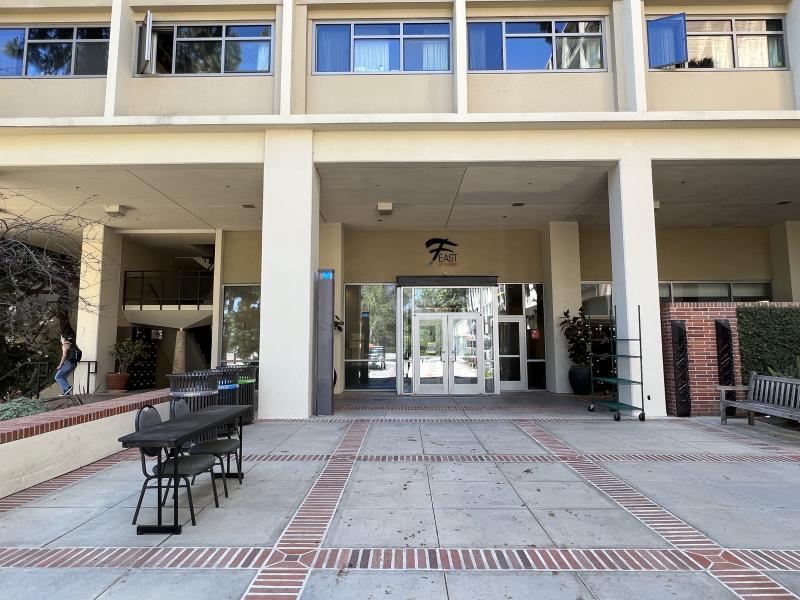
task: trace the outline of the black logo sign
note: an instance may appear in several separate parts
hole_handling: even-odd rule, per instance
[[[445,238],[431,238],[424,243],[432,257],[428,265],[429,267],[435,263],[444,264],[456,264],[458,255],[453,248],[459,245]]]

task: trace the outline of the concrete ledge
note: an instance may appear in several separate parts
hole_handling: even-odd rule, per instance
[[[103,401],[87,406],[63,409],[44,414],[5,421],[0,426],[0,498],[82,467],[122,450],[117,439],[134,430],[133,413],[141,407],[150,404],[157,407],[163,418],[168,418],[168,390],[156,390],[119,399]]]

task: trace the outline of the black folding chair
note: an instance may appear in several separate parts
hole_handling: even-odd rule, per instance
[[[199,441],[187,447],[185,451],[189,456],[202,455],[213,455],[217,460],[221,469],[225,497],[228,497],[228,492],[226,478],[226,473],[230,472],[231,455],[235,456],[239,482],[242,483],[242,477],[241,440],[231,438],[230,428],[225,428],[227,438]],[[172,419],[191,413],[190,408],[185,399],[175,398],[170,400],[170,413]],[[227,457],[227,471],[223,463],[223,457]]]
[[[210,473],[215,502],[215,506],[219,508],[219,503],[213,470],[216,460],[215,456],[208,454],[180,455],[161,461],[160,456],[162,452],[162,447],[140,448],[141,467],[145,478],[134,515],[132,524],[136,524],[145,493],[149,489],[158,490],[158,480],[168,479],[163,500],[165,504],[175,470],[175,463],[177,459],[177,473],[179,480],[184,482],[178,487],[185,487],[187,492],[192,524],[196,525],[190,482],[188,478],[207,472]],[[135,419],[135,432],[143,431],[161,423],[162,419],[157,409],[149,405],[138,410]],[[152,467],[152,472],[148,471],[146,461],[147,457],[154,457],[159,458],[158,463]],[[147,485],[153,481],[157,481],[156,485]],[[159,497],[159,503],[163,499]]]

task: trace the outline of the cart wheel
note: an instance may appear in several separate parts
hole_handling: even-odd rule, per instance
[[[613,419],[616,421],[620,421],[621,419],[621,415],[619,412],[615,412],[613,416]]]
[[[588,411],[590,412],[594,412],[595,410],[595,406],[594,404],[590,404],[588,407]]]
[[[640,421],[645,421],[645,413],[643,412],[641,412],[638,417]]]

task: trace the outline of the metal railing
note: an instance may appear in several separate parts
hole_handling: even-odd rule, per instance
[[[200,270],[194,271],[126,271],[124,275],[123,296],[123,307],[136,307],[140,308],[158,306],[160,310],[178,307],[176,309],[210,307],[213,303],[213,272]]]
[[[55,366],[47,361],[33,361],[21,363],[0,377],[0,383],[14,376],[22,380],[12,395],[39,399],[42,391],[54,384]],[[71,375],[75,383],[73,394],[91,394],[97,391],[96,379],[97,371],[97,362],[92,360],[79,361]]]

